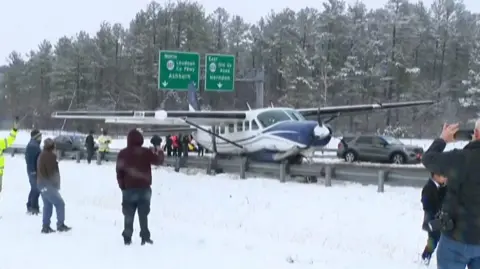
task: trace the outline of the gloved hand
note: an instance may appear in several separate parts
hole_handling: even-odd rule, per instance
[[[13,130],[18,131],[19,120],[18,117],[16,117],[13,123]]]
[[[451,230],[454,228],[454,224],[452,219],[448,213],[443,211],[442,211],[437,214],[436,218],[428,223],[429,229],[431,231],[439,231],[446,232]]]

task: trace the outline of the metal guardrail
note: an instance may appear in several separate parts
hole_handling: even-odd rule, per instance
[[[173,166],[177,172],[182,168],[193,168],[206,169],[207,174],[213,175],[219,172],[239,173],[241,179],[246,179],[248,174],[257,174],[269,175],[278,178],[281,182],[294,181],[298,181],[305,182],[305,178],[314,177],[317,179],[317,184],[323,184],[328,187],[332,185],[332,181],[356,182],[366,185],[377,185],[377,192],[384,192],[385,185],[411,187],[420,187],[424,185],[429,176],[428,172],[424,167],[366,163],[317,163],[297,165],[288,165],[285,163],[267,163],[249,162],[247,158],[217,159],[205,157],[190,156],[186,158],[180,158],[170,157],[166,158],[164,165],[169,166]],[[75,160],[79,164],[86,156],[85,152],[79,151],[74,152],[56,152],[60,159],[66,159]],[[4,151],[14,156],[16,154],[25,154],[25,148],[13,147]],[[110,152],[105,155],[106,161],[116,161],[118,152]],[[102,162],[98,154],[95,154],[94,159],[99,166]]]

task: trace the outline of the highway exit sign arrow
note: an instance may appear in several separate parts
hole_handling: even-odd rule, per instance
[[[205,91],[234,91],[235,83],[235,55],[215,54],[206,54],[205,59]]]
[[[159,51],[158,78],[158,89],[165,90],[172,90],[181,91],[188,90],[188,86],[192,81],[195,85],[199,85],[200,63],[200,56],[198,53],[175,51]]]

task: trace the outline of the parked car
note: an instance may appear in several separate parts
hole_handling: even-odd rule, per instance
[[[396,138],[390,136],[374,135],[360,135],[358,136],[346,136],[342,138],[338,145],[337,152],[337,157],[345,159],[348,162],[360,161],[377,162],[385,162],[398,164],[413,163],[419,163],[424,152],[422,147],[406,145]]]
[[[86,136],[72,135],[60,135],[54,138],[55,145],[58,150],[69,151],[83,151],[85,148],[85,140]],[[95,148],[98,148],[97,144]]]

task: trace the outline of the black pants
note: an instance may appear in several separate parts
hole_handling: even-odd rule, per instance
[[[40,190],[38,189],[37,182],[37,176],[35,172],[35,174],[29,173],[28,178],[29,176],[29,181],[31,188],[29,193],[27,202],[26,206],[28,211],[33,211],[31,210],[39,211],[39,204]]]
[[[94,149],[87,149],[87,163],[90,164],[94,154]]]
[[[107,152],[106,151],[102,151],[98,153],[100,154],[100,160],[103,161],[105,160],[105,157]]]
[[[150,205],[152,192],[151,188],[139,188],[137,189],[127,189],[122,191],[122,210],[124,217],[124,228],[122,236],[126,238],[131,238],[133,232],[133,228],[135,213],[138,212],[139,221],[140,227],[140,237],[145,240],[150,239],[150,232],[148,228],[148,216],[150,212]]]

